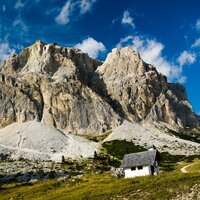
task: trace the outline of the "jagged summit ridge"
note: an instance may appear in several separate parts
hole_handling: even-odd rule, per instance
[[[85,80],[89,78],[89,74],[95,71],[98,66],[101,62],[92,59],[86,54],[81,51],[81,50],[73,48],[66,48],[59,46],[56,44],[46,44],[41,41],[37,41],[32,45],[24,49],[19,55],[14,54],[7,59],[1,70],[2,72],[10,74],[19,74],[36,73],[42,75],[48,75],[53,78],[57,78],[65,76],[69,76],[68,77],[76,75],[76,76],[85,77]]]
[[[155,67],[144,62],[136,52],[130,47],[120,48],[114,49],[107,57],[104,63],[92,59],[86,54],[77,49],[60,47],[56,44],[46,44],[38,40],[36,43],[25,49],[18,55],[13,55],[1,64],[0,75],[1,86],[0,87],[0,99],[1,103],[0,120],[0,126],[3,127],[14,122],[24,122],[32,120],[42,121],[49,125],[69,131],[73,133],[86,134],[98,134],[119,126],[124,119],[135,122],[147,125],[153,125],[159,128],[166,128],[178,131],[183,129],[187,126],[199,126],[199,119],[194,113],[190,104],[189,104],[185,90],[181,85],[177,84],[168,83],[166,77],[158,72]]]

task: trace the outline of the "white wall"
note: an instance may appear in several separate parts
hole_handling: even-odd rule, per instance
[[[131,170],[131,168],[126,169],[124,170],[125,176],[125,178],[130,178],[140,176],[150,175],[149,171],[149,167],[147,166],[143,166],[143,169],[138,170],[138,169],[136,166],[136,170]]]

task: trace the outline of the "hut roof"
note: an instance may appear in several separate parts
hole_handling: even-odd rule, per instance
[[[150,151],[146,151],[137,153],[126,154],[123,159],[121,166],[122,168],[126,168],[138,166],[151,165],[153,165],[157,158],[157,152],[159,151],[155,150],[148,150]]]

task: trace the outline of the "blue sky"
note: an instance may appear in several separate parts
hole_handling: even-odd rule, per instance
[[[140,53],[141,57],[147,62],[156,66],[158,70],[167,76],[170,82],[181,82],[186,88],[189,100],[195,111],[200,114],[200,21],[200,0],[105,0],[14,0],[0,0],[0,60],[4,59],[10,54],[14,52],[18,53],[25,47],[30,45],[37,40],[41,40],[49,43],[56,42],[60,45],[64,46],[77,47],[88,53],[92,57],[104,60],[109,52],[116,47],[131,46]]]

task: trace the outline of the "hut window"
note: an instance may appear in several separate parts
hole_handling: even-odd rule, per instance
[[[136,170],[136,167],[132,167],[131,170],[132,171]]]
[[[143,168],[143,166],[138,166],[138,170],[144,169]]]

